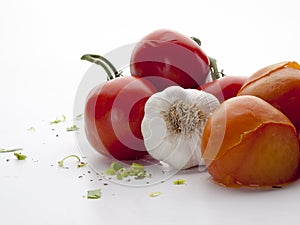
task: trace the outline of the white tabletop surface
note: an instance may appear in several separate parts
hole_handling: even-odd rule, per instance
[[[207,173],[200,173],[196,170],[175,174],[163,183],[134,187],[130,185],[121,185],[103,178],[89,166],[77,168],[74,159],[67,162],[69,169],[58,167],[58,161],[71,153],[83,157],[77,146],[74,132],[66,132],[66,128],[73,125],[73,106],[78,87],[91,64],[79,60],[84,53],[105,54],[117,48],[135,42],[153,30],[161,28],[171,28],[187,35],[201,37],[203,49],[208,55],[218,58],[219,66],[228,75],[249,75],[264,66],[286,60],[300,60],[299,3],[295,0],[277,1],[266,1],[262,0],[242,1],[235,0],[189,1],[178,2],[170,1],[105,1],[93,0],[81,1],[73,0],[53,1],[45,0],[11,1],[1,1],[0,6],[0,148],[23,148],[22,153],[28,156],[25,161],[18,161],[12,153],[0,153],[0,223],[4,225],[94,225],[139,224],[148,225],[159,224],[164,225],[189,224],[217,225],[232,224],[299,224],[300,182],[281,189],[263,190],[229,189],[217,185],[212,181]],[[98,199],[86,199],[87,190],[102,189],[102,197]],[[60,118],[66,114],[66,122],[50,125],[50,121]],[[172,184],[175,179],[184,179],[187,183],[177,186]],[[149,194],[157,190],[163,194],[151,199]]]

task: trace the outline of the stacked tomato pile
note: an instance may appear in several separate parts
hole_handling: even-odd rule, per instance
[[[163,29],[152,32],[139,41],[132,53],[130,61],[130,76],[121,76],[107,60],[97,55],[86,55],[82,58],[102,65],[108,74],[108,81],[95,87],[88,96],[85,108],[85,129],[88,140],[95,149],[105,156],[120,160],[135,160],[149,155],[157,160],[166,161],[172,166],[184,169],[204,163],[212,177],[218,182],[227,186],[243,185],[250,186],[266,186],[279,185],[296,180],[298,176],[299,162],[300,157],[298,135],[300,127],[300,66],[295,62],[284,62],[268,66],[249,76],[226,76],[218,71],[215,60],[204,53],[197,38],[188,37],[175,31]],[[179,163],[184,157],[186,162]]]

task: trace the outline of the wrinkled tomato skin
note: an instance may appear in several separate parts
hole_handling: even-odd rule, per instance
[[[296,128],[299,133],[300,131],[300,66],[297,62],[286,61],[270,65],[261,69],[250,76],[248,81],[243,86],[237,95],[253,95],[259,97],[263,99],[278,109],[286,115],[292,122]]]
[[[216,97],[217,97],[220,102],[223,102],[228,99],[237,96],[238,93],[240,89],[243,85],[248,80],[248,76],[225,76],[205,84],[197,88],[198,90],[202,90],[211,94],[212,94]]]
[[[92,147],[103,155],[114,158],[118,160],[132,160],[140,158],[147,154],[143,141],[141,131],[141,124],[144,114],[144,105],[149,97],[156,92],[156,89],[147,81],[141,78],[129,76],[125,76],[100,84],[91,91],[87,99],[85,107],[85,129],[87,138]]]
[[[147,77],[152,76],[165,78],[153,84],[161,91],[169,86],[176,84],[184,88],[196,88],[207,81],[210,72],[209,59],[196,42],[189,38],[175,31],[166,29],[161,29],[153,32],[144,37],[141,41],[137,43],[132,53],[130,67],[131,74],[141,77]]]

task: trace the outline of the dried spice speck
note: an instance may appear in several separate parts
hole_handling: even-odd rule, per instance
[[[272,188],[278,188],[276,189],[281,188],[282,188],[282,186],[273,185]]]

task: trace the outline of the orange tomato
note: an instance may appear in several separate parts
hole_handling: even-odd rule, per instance
[[[297,136],[295,128],[288,118],[280,111],[265,101],[257,97],[248,95],[250,96],[237,96],[223,102],[212,114],[205,126],[202,141],[202,155],[205,161],[208,171],[216,181],[227,186],[244,185],[249,186],[256,185],[261,186],[278,185],[292,181],[296,179],[300,156]]]
[[[300,129],[300,65],[295,62],[283,62],[265,67],[255,73],[249,77],[248,81],[242,86],[237,95],[253,95],[261,98],[268,102],[275,107],[284,113],[292,122],[295,126],[298,132]]]

